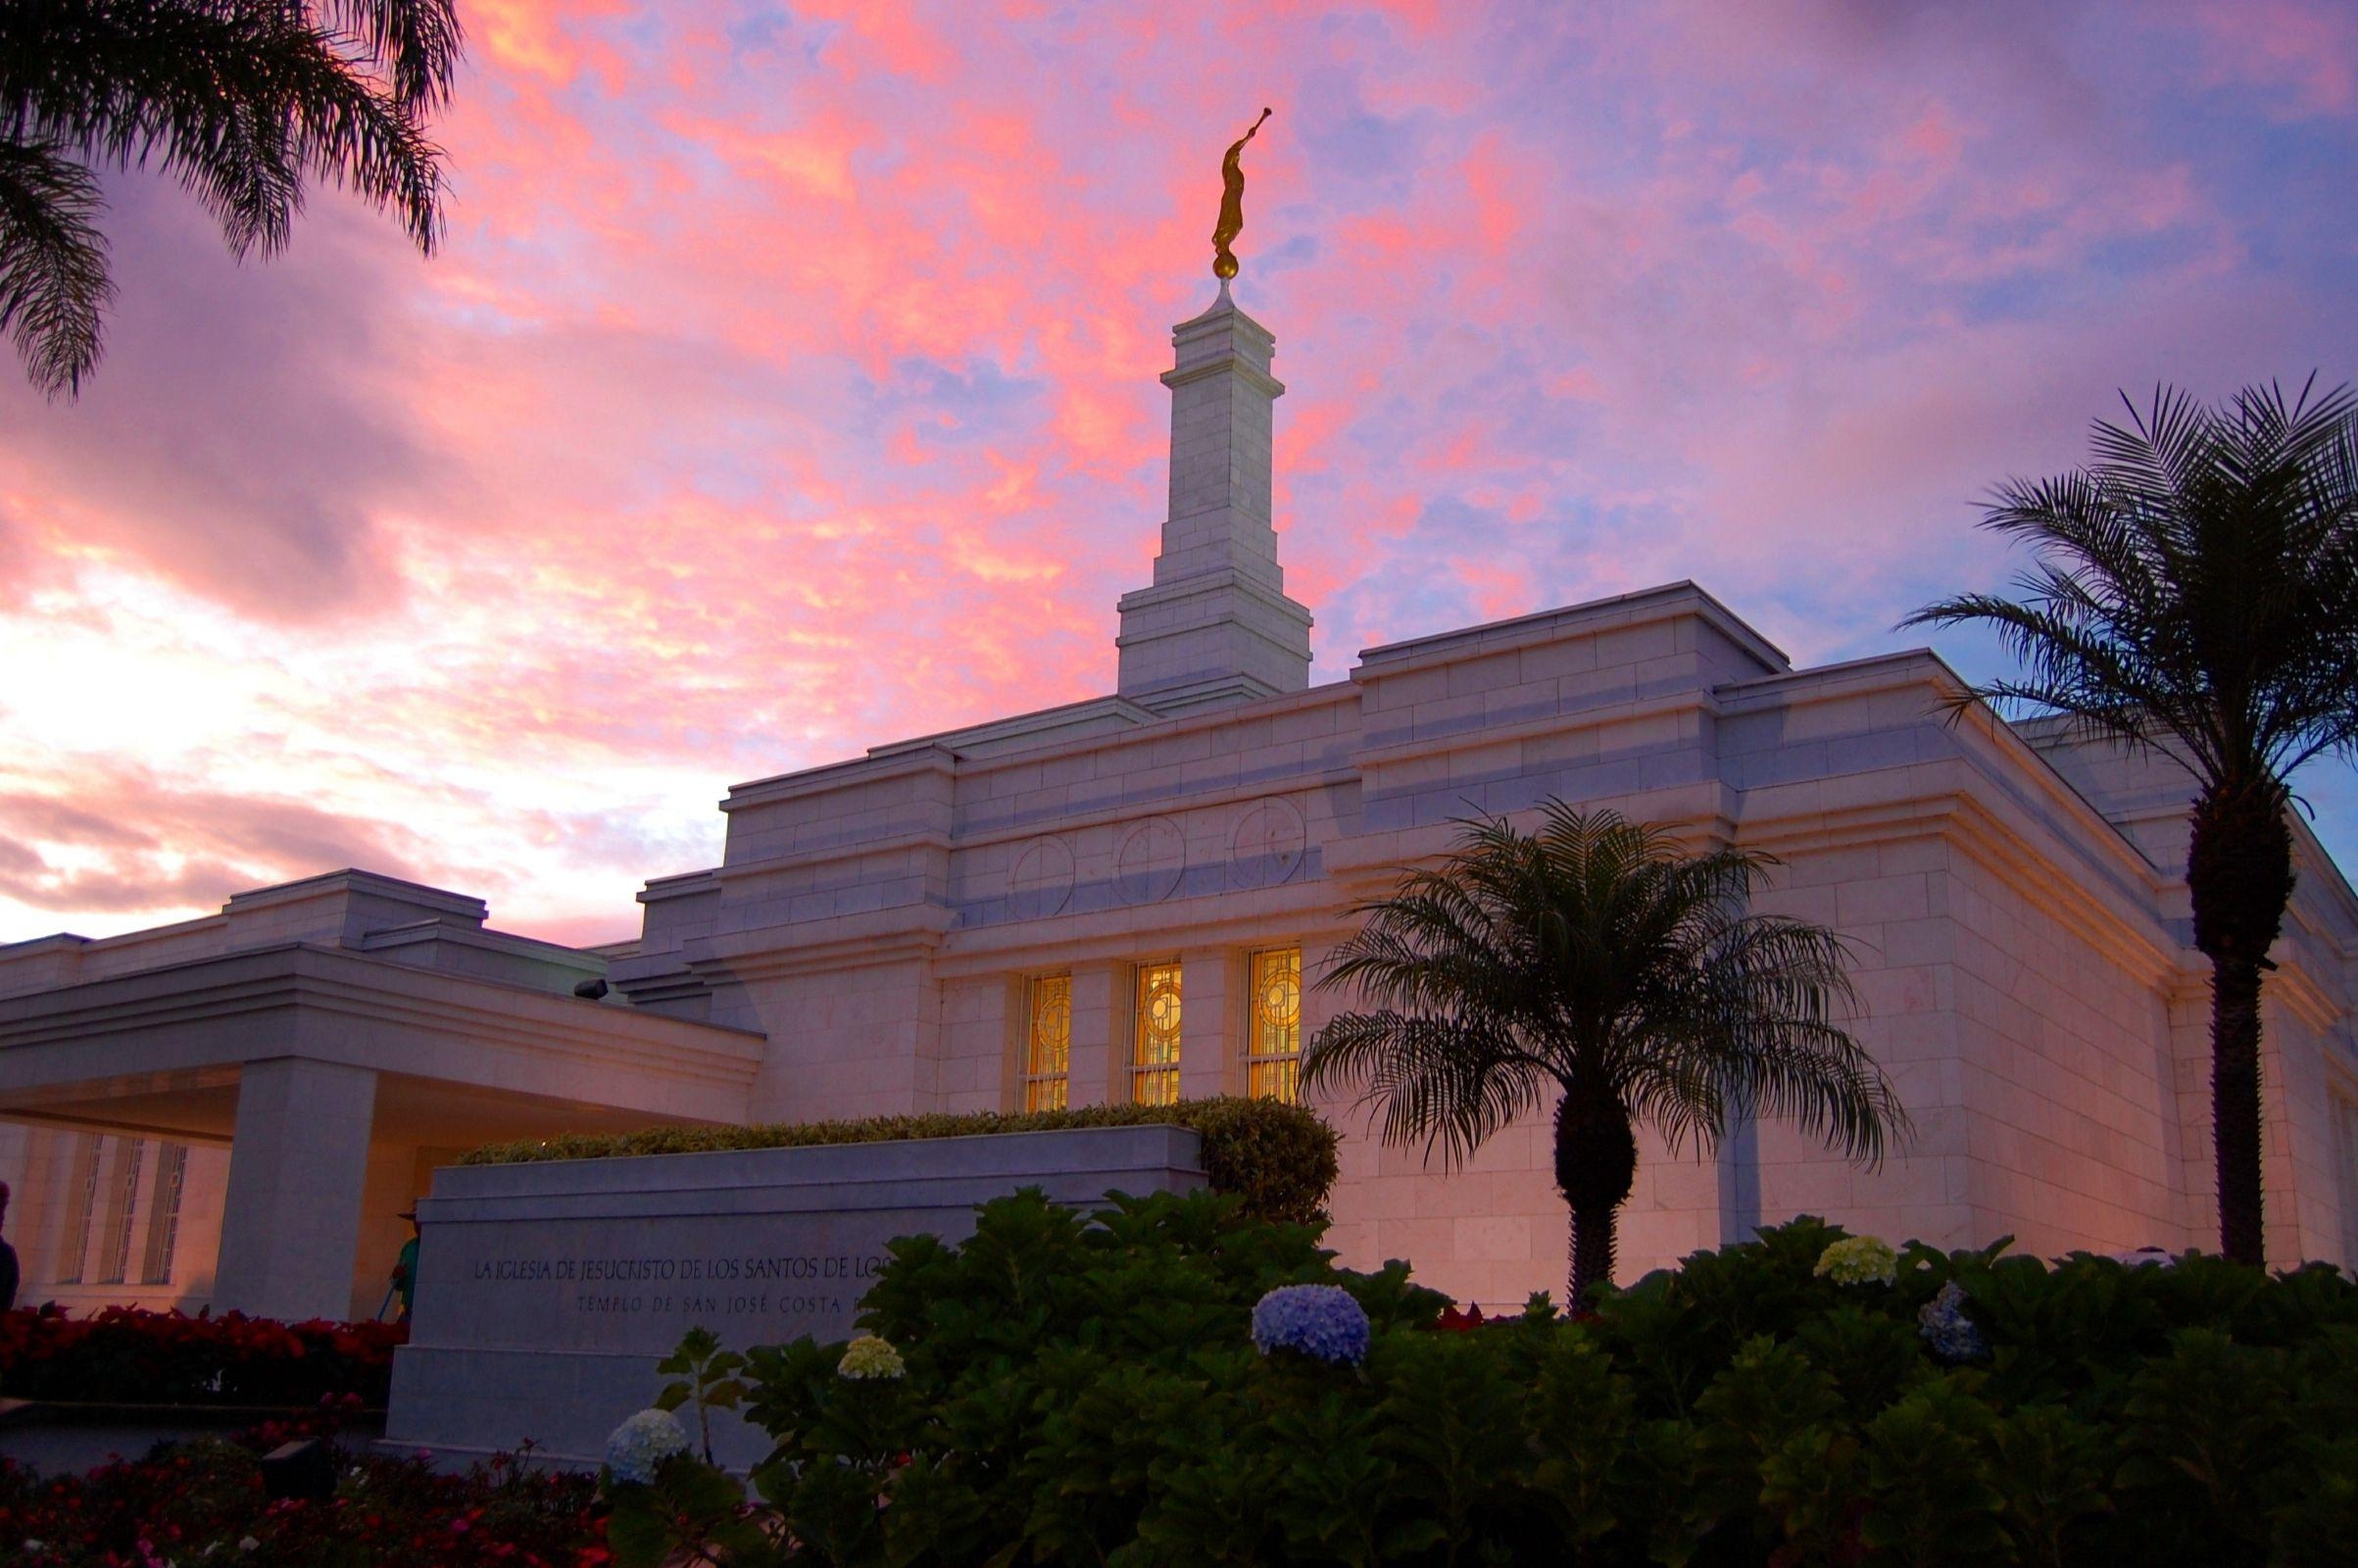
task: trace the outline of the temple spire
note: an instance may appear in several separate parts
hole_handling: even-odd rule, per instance
[[[1211,308],[1173,328],[1174,368],[1159,377],[1172,393],[1169,505],[1151,585],[1120,600],[1119,693],[1158,712],[1173,712],[1302,690],[1308,683],[1310,613],[1285,594],[1272,520],[1272,421],[1274,401],[1285,389],[1269,372],[1275,340],[1266,328],[1237,308],[1225,279]]]

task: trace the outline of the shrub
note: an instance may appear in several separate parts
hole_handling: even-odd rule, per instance
[[[1259,1099],[1213,1097],[1160,1105],[1113,1104],[1026,1113],[932,1113],[819,1122],[744,1125],[664,1126],[618,1134],[577,1134],[493,1145],[469,1152],[460,1163],[486,1164],[864,1143],[1135,1125],[1178,1125],[1198,1132],[1208,1185],[1243,1200],[1245,1214],[1265,1220],[1302,1223],[1318,1218],[1337,1175],[1337,1135],[1307,1107]]]
[[[2137,1562],[2140,1568],[2343,1561],[2358,1506],[2358,1286],[2323,1267],[2275,1278],[2204,1256],[2143,1270],[2086,1255],[2051,1266],[2003,1252],[1903,1249],[1888,1285],[1845,1283],[1815,1271],[1842,1231],[1806,1217],[1599,1298],[1594,1317],[1566,1321],[1541,1297],[1522,1315],[1472,1331],[1396,1265],[1366,1277],[1337,1269],[1308,1227],[1251,1222],[1235,1200],[1203,1194],[1121,1201],[1094,1221],[1025,1194],[987,1205],[968,1244],[902,1240],[864,1302],[860,1325],[898,1348],[903,1377],[858,1380],[838,1375],[845,1346],[802,1342],[749,1351],[747,1409],[777,1445],[750,1478],[763,1503],[695,1478],[693,1461],[614,1504],[616,1562],[653,1563],[678,1540],[731,1543],[711,1556],[722,1564],[1170,1565],[1203,1563],[1730,1565]],[[1253,1350],[1252,1306],[1271,1289],[1340,1286],[1367,1312],[1371,1343],[1358,1367]],[[1952,1366],[1921,1331],[1920,1313],[1944,1294],[1979,1338],[1983,1358]]]
[[[322,1500],[270,1500],[257,1456],[290,1437],[319,1435],[326,1423],[272,1424],[236,1437],[161,1446],[141,1459],[114,1462],[87,1475],[46,1479],[30,1468],[0,1457],[0,1561],[28,1568],[95,1568],[233,1563],[243,1568],[599,1568],[610,1561],[594,1478],[536,1470],[512,1455],[499,1455],[461,1474],[440,1473],[424,1458],[396,1459],[373,1453],[367,1445],[330,1445],[337,1492]]]
[[[15,1397],[71,1401],[311,1407],[324,1396],[356,1396],[368,1406],[383,1407],[389,1387],[393,1348],[407,1341],[406,1323],[311,1321],[289,1324],[229,1312],[218,1316],[113,1306],[87,1318],[71,1318],[54,1304],[0,1313],[0,1390]]]

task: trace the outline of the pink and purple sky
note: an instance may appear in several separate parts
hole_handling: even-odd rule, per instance
[[[1314,680],[1342,678],[1359,647],[1692,576],[1807,663],[1918,645],[1891,625],[1928,597],[2008,574],[1972,503],[1996,479],[2079,462],[2088,420],[2164,379],[2215,398],[2251,379],[2358,378],[2358,10],[2342,0],[2129,4],[1196,4],[460,0],[472,46],[444,140],[455,189],[447,251],[421,260],[387,220],[320,191],[286,256],[237,267],[191,200],[152,174],[112,182],[118,299],[107,361],[78,404],[45,404],[9,366],[0,402],[0,939],[115,931],[214,910],[230,892],[353,863],[482,895],[501,927],[576,942],[632,935],[641,881],[716,861],[725,784],[855,755],[871,744],[1109,691],[1117,595],[1148,580],[1164,486],[1167,326],[1204,305],[1219,155],[1265,102],[1278,112],[1251,149],[1239,300],[1279,335],[1278,519],[1292,591],[1316,612]],[[2343,865],[2358,867],[2358,778],[2329,762],[2298,781]],[[1986,644],[1934,638],[1971,675],[1994,668]]]

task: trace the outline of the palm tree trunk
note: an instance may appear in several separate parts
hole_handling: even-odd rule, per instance
[[[1627,1112],[1609,1089],[1587,1085],[1568,1088],[1556,1112],[1554,1159],[1557,1184],[1571,1210],[1568,1310],[1582,1311],[1591,1288],[1611,1281],[1614,1264],[1617,1209],[1632,1190],[1637,1162],[1635,1138]]]
[[[2262,1266],[2265,1261],[2262,1178],[2261,1034],[2261,979],[2292,890],[2291,843],[2283,785],[2265,777],[2248,781],[2225,780],[2208,787],[2194,805],[2187,873],[2196,946],[2211,961],[2214,1143],[2222,1252],[2231,1260]]]
[[[2214,1142],[2222,1252],[2233,1261],[2260,1265],[2265,1264],[2260,1041],[2261,971],[2255,963],[2213,959],[2212,1021]]]
[[[1586,1209],[1572,1208],[1569,1222],[1570,1253],[1568,1297],[1572,1313],[1584,1311],[1588,1290],[1597,1283],[1610,1281],[1614,1270],[1617,1240],[1616,1212],[1613,1208]]]

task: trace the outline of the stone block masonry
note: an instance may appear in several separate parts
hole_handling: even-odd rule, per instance
[[[418,1298],[411,1343],[396,1353],[387,1444],[463,1454],[513,1449],[528,1438],[547,1458],[594,1467],[610,1431],[661,1392],[655,1366],[691,1327],[713,1330],[729,1348],[852,1337],[857,1306],[896,1237],[929,1233],[955,1242],[971,1233],[977,1204],[1029,1187],[1078,1208],[1097,1205],[1109,1191],[1141,1196],[1203,1187],[1198,1135],[1177,1127],[1140,1126],[870,1144],[444,1168],[418,1208],[422,1231]],[[742,1469],[768,1451],[768,1437],[730,1419],[715,1436],[720,1457]]]

